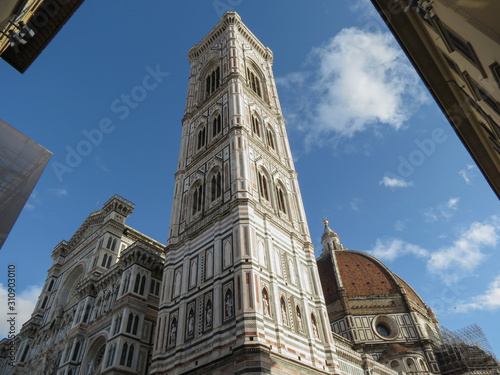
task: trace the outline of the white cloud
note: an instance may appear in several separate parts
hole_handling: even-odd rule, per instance
[[[485,293],[481,295],[473,297],[471,302],[466,303],[461,301],[457,306],[456,311],[459,312],[468,312],[472,310],[496,310],[500,308],[500,274],[489,286]]]
[[[397,130],[411,117],[418,107],[428,100],[423,87],[419,82],[419,78],[394,40],[390,33],[378,30],[371,32],[352,27],[342,30],[325,45],[319,48],[313,48],[308,60],[314,66],[315,72],[293,73],[283,78],[278,78],[277,83],[287,87],[293,86],[295,97],[298,92],[302,93],[291,111],[287,111],[287,117],[294,118],[294,124],[305,133],[306,150],[314,146],[329,144],[336,145],[339,137],[351,137],[356,133],[385,124]]]
[[[448,209],[457,209],[457,205],[460,198],[450,198],[446,205]]]
[[[380,182],[379,183],[379,184],[392,189],[402,187],[408,187],[412,185],[413,185],[413,183],[405,180],[404,179],[395,177],[393,178],[386,176],[384,176]]]
[[[359,210],[359,204],[361,203],[361,199],[357,198],[353,198],[350,202],[350,206],[351,210],[358,212]]]
[[[24,207],[28,210],[34,210],[37,206],[41,204],[41,201],[36,190],[33,190]]]
[[[23,323],[30,319],[38,297],[41,291],[40,286],[30,286],[21,292],[17,291],[15,305],[17,315],[15,315],[16,319],[16,333],[18,333]],[[6,337],[10,327],[7,321],[8,314],[9,312],[7,303],[8,299],[8,288],[0,282],[0,301],[3,301],[0,305],[0,315],[2,318],[0,321],[0,339]]]
[[[470,184],[470,179],[473,177],[475,177],[474,168],[475,170],[476,166],[471,164],[468,164],[466,168],[467,169],[462,169],[459,171],[459,175],[463,178],[466,184]]]
[[[459,171],[459,175],[465,180],[466,184],[469,184],[470,183],[470,179],[467,175],[466,171],[462,169],[462,170]]]
[[[444,247],[432,253],[427,263],[428,270],[432,273],[440,275],[446,283],[452,283],[456,282],[460,279],[473,273],[485,257],[482,249],[486,246],[495,247],[499,237],[497,231],[500,227],[497,218],[493,216],[492,220],[482,223],[476,222],[472,223],[469,227],[461,232],[457,240],[455,240],[451,246]]]
[[[293,72],[283,77],[279,77],[275,78],[275,80],[276,84],[286,88],[290,88],[298,84],[303,84],[305,81],[308,75],[307,73],[297,72]]]
[[[441,248],[435,251],[428,250],[416,245],[397,238],[377,239],[374,248],[367,252],[383,261],[392,261],[402,256],[410,254],[414,255],[425,260],[428,272],[437,275],[448,285],[456,283],[464,277],[472,275],[479,265],[483,262],[487,255],[483,252],[485,247],[495,247],[499,239],[500,221],[495,215],[491,218],[483,222],[474,222],[468,227],[460,232],[456,240],[449,245]],[[493,291],[489,294],[497,296]],[[397,222],[396,224],[401,225],[401,222]],[[453,204],[453,199],[449,204]]]
[[[360,15],[362,19],[368,19],[371,21],[375,21],[379,22],[381,21],[378,14],[373,6],[370,2],[370,0],[354,0],[350,2],[350,9],[351,11]]]
[[[394,229],[397,231],[403,231],[405,229],[406,225],[405,221],[403,220],[397,220],[394,224]]]
[[[440,218],[444,218],[447,219],[451,218],[458,209],[458,203],[461,199],[457,197],[452,197],[447,201],[439,204],[435,207],[431,207],[424,210],[423,213],[424,217],[424,221],[431,223],[436,221]]]
[[[51,188],[53,189],[49,189],[49,191],[57,196],[68,196],[68,194],[69,194],[67,190],[62,188]]]
[[[428,257],[429,254],[427,250],[424,249],[417,245],[412,244],[396,238],[389,238],[387,239],[377,239],[374,247],[369,253],[379,259],[383,261],[392,261],[401,256],[412,254],[418,257]]]

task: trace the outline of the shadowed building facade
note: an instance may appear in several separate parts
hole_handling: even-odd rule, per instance
[[[500,11],[500,2],[492,0],[372,0],[373,4],[399,43],[462,142],[480,169],[496,195],[500,198],[500,26],[498,15]]]

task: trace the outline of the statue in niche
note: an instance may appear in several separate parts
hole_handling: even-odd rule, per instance
[[[266,289],[264,287],[263,291],[262,296],[263,294],[264,310],[264,315],[267,316],[271,316],[270,310],[269,297]]]
[[[192,308],[189,312],[188,319],[188,335],[192,335],[194,332],[194,316]]]
[[[229,288],[226,293],[225,302],[225,312],[226,318],[228,318],[232,316],[233,301],[231,288],[230,290]]]
[[[300,308],[299,306],[296,306],[296,312],[298,327],[299,332],[303,332],[303,326],[301,313]]]
[[[319,339],[319,334],[316,320],[313,314],[312,313],[311,317],[313,333],[315,338],[318,339]]]
[[[211,300],[208,300],[206,308],[206,324],[207,326],[211,326],[212,322],[212,305]]]
[[[171,325],[171,329],[169,341],[169,345],[175,345],[176,341],[177,323],[176,319],[174,318],[172,321]]]
[[[281,308],[282,318],[283,324],[284,324],[288,325],[288,321],[287,316],[286,307],[285,303],[283,299],[281,299]]]

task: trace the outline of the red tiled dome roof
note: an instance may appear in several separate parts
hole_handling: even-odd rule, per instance
[[[336,258],[341,280],[347,296],[400,295],[400,290],[399,285],[403,286],[409,298],[413,300],[422,307],[426,308],[425,304],[415,291],[405,282],[399,277],[393,273],[378,260],[370,255],[360,252],[348,250],[342,250],[338,251],[334,251]],[[318,259],[317,264],[325,298],[327,304],[334,301],[340,297],[331,259],[327,255]]]

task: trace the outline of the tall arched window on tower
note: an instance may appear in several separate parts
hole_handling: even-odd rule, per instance
[[[212,202],[221,197],[222,189],[222,176],[220,171],[218,171],[212,176],[211,181],[211,200]]]
[[[285,214],[287,213],[285,201],[285,194],[282,187],[279,185],[277,185],[276,188],[276,193],[277,203],[279,211]]]
[[[270,149],[275,150],[274,133],[270,127],[268,127],[266,131],[267,143]]]
[[[197,139],[197,150],[199,150],[203,147],[205,146],[206,140],[206,128],[207,127],[203,126],[198,130]]]
[[[266,177],[263,172],[259,172],[258,175],[258,181],[260,193],[261,198],[269,202],[269,197],[268,182]]]
[[[257,136],[260,137],[260,124],[258,119],[253,115],[252,114],[251,119],[252,133]]]
[[[248,83],[249,85],[256,94],[260,97],[262,97],[261,83],[259,78],[258,75],[254,73],[251,69],[247,68],[247,77]]]
[[[220,67],[218,66],[210,72],[206,77],[205,88],[206,86],[206,97],[207,97],[213,93],[220,85]]]
[[[214,118],[212,124],[212,137],[214,138],[220,133],[221,133],[222,128],[221,119],[221,115],[219,114],[215,117]]]
[[[203,193],[203,189],[202,185],[198,185],[194,190],[193,192],[191,206],[192,204],[192,215],[196,215],[197,213],[201,212],[202,208]]]

